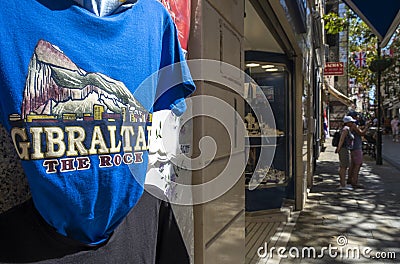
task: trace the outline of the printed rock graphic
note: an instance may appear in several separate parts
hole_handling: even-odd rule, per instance
[[[61,51],[50,43],[40,39],[37,45],[29,65],[29,70],[25,87],[24,96],[21,112],[21,118],[24,119],[30,114],[55,116],[60,120],[64,114],[74,114],[78,118],[82,117],[86,114],[92,114],[95,106],[102,106],[105,113],[114,114],[121,114],[123,108],[135,112],[139,117],[147,113],[146,109],[136,100],[124,84],[105,75],[100,73],[89,73],[79,67],[74,63]]]

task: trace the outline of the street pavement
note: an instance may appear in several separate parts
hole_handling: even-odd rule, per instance
[[[382,138],[382,156],[384,160],[400,170],[400,143],[393,142],[392,140],[392,136],[390,135],[384,135]]]
[[[376,165],[375,160],[366,156],[360,172],[360,182],[365,188],[351,191],[342,191],[338,189],[339,184],[338,167],[338,155],[334,153],[334,148],[327,142],[327,147],[320,157],[316,167],[315,186],[310,190],[305,209],[286,224],[293,227],[280,237],[288,237],[286,244],[282,246],[287,250],[283,257],[279,257],[275,250],[275,256],[266,262],[260,261],[260,263],[325,263],[400,263],[400,171],[393,164],[400,168],[400,143],[394,143],[389,136],[384,136],[383,147],[384,157],[391,157],[391,164],[384,160],[383,165]],[[378,256],[385,256],[391,259],[378,259]],[[322,247],[328,247],[321,254]],[[316,257],[313,257],[313,249],[315,249]]]

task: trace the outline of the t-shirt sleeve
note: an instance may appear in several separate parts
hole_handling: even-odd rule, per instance
[[[153,111],[168,109],[172,110],[177,115],[181,115],[186,109],[186,105],[183,99],[194,92],[195,86],[193,81],[178,39],[177,31],[172,19],[168,18],[164,32],[162,42],[162,47],[160,69],[158,76],[158,83],[155,103],[153,107]]]

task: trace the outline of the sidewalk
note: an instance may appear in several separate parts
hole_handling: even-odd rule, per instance
[[[392,136],[390,135],[383,135],[382,138],[382,155],[383,159],[392,165],[400,170],[400,143],[396,143],[392,141]]]
[[[279,258],[276,250],[273,257],[260,258],[259,263],[345,263],[400,263],[400,171],[384,161],[384,165],[378,166],[367,156],[360,172],[360,183],[364,185],[366,189],[359,189],[352,191],[338,191],[338,155],[334,153],[334,148],[327,142],[327,149],[321,155],[316,169],[315,184],[310,193],[304,210],[293,215],[292,220],[287,223],[285,228],[274,236],[279,242],[274,245],[285,247],[288,258]],[[311,246],[316,249],[316,255],[321,254],[321,247],[328,247],[330,245],[339,249],[335,252],[343,252],[343,258],[328,255],[330,251],[326,250],[321,258],[310,258],[308,252]],[[362,256],[362,252],[368,253],[368,247],[373,250],[367,255],[374,256],[377,251],[387,255],[395,253],[395,259],[387,259],[379,260],[375,258],[368,259]],[[290,257],[289,252],[296,256],[296,248],[299,252],[300,258]],[[387,155],[390,143],[385,141],[386,153]],[[301,254],[304,247],[308,247],[305,251],[303,259]],[[391,157],[399,158],[399,154],[390,154]],[[360,257],[353,257],[358,252],[360,253]]]

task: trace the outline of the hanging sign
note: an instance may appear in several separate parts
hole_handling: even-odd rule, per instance
[[[344,66],[343,62],[327,62],[325,65],[324,71],[324,75],[331,75],[340,76],[344,75]]]

